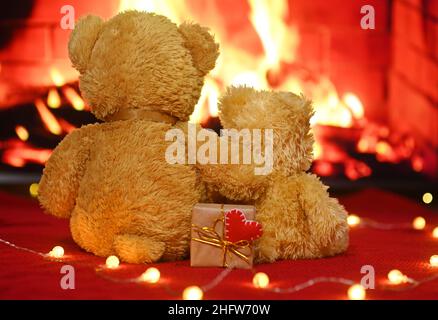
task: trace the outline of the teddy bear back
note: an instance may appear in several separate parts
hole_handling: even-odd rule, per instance
[[[95,16],[87,16],[80,19],[71,35],[69,43],[69,55],[74,67],[80,72],[80,91],[91,107],[93,115],[102,120],[124,109],[141,109],[162,112],[183,121],[187,121],[199,98],[205,75],[214,67],[218,52],[218,46],[207,29],[196,24],[184,23],[178,26],[165,17],[151,13],[136,11],[127,11],[119,14],[107,21]]]
[[[290,92],[272,91],[258,91],[248,87],[230,87],[220,101],[219,110],[219,117],[224,128],[246,129],[273,129],[273,146],[274,168],[273,173],[279,173],[287,176],[308,170],[311,166],[314,139],[310,129],[310,119],[313,114],[312,103],[303,96],[299,96]]]

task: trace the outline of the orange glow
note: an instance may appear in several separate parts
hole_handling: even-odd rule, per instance
[[[321,161],[316,164],[314,168],[316,173],[322,176],[328,176],[333,174],[333,166],[329,162]]]
[[[73,131],[73,130],[77,128],[70,123],[64,119],[60,118],[59,117],[58,121],[63,131],[64,132],[69,133]]]
[[[85,104],[83,100],[76,91],[72,88],[67,86],[62,89],[64,94],[69,101],[72,105],[75,110],[80,111],[84,110],[85,106]]]
[[[47,105],[50,107],[55,109],[60,107],[61,103],[61,100],[57,90],[55,89],[51,89],[48,94],[47,101]]]
[[[315,142],[313,146],[313,151],[314,159],[320,159],[322,155],[322,147],[320,143],[316,142]]]
[[[411,161],[412,168],[417,172],[421,172],[422,171],[424,166],[424,162],[422,158],[419,156],[414,156]]]
[[[65,80],[64,78],[59,71],[59,70],[53,67],[53,68],[50,69],[50,75],[53,82],[55,86],[60,87],[64,85],[65,84]]]
[[[362,138],[358,141],[357,148],[357,150],[362,153],[364,153],[368,151],[369,147],[368,141],[366,139]]]
[[[376,152],[379,154],[383,155],[387,155],[389,153],[390,149],[390,147],[388,143],[383,141],[381,141],[377,143],[376,148]]]
[[[359,119],[364,117],[364,110],[362,102],[360,100],[355,94],[351,93],[345,93],[343,97],[343,101],[345,104],[350,110],[354,117],[354,118]]]
[[[24,127],[19,125],[15,127],[15,131],[20,140],[24,141],[28,140],[29,136],[28,130]]]
[[[23,167],[26,163],[30,162],[34,163],[43,164],[47,161],[53,151],[49,149],[41,149],[35,148],[19,140],[10,140],[6,145],[6,149],[3,153],[2,157],[2,161],[5,163],[15,167]]]
[[[42,100],[38,98],[35,102],[35,105],[42,121],[47,129],[53,134],[58,135],[60,135],[62,131],[60,125],[55,117],[49,110]]]

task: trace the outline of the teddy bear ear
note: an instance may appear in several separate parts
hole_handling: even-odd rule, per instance
[[[74,66],[81,74],[85,72],[94,46],[98,38],[103,25],[103,22],[101,18],[93,15],[89,15],[79,19],[76,23],[75,27],[72,33],[71,33],[68,45],[69,56]]]
[[[214,68],[216,60],[219,54],[219,45],[214,40],[213,36],[209,33],[209,29],[194,23],[184,22],[179,27],[179,31],[182,35],[184,39],[184,45],[190,51],[194,63],[197,69],[203,73],[204,75]]]

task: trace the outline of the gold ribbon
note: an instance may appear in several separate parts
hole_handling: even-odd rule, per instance
[[[137,119],[143,119],[152,121],[169,123],[173,125],[179,120],[175,117],[160,111],[145,109],[139,109],[129,108],[127,109],[122,109],[115,113],[106,117],[105,121],[109,122],[114,121],[124,120]]]
[[[227,261],[227,257],[230,252],[235,255],[244,261],[249,264],[249,257],[251,256],[252,252],[251,242],[247,240],[241,240],[234,242],[228,241],[224,239],[223,234],[221,237],[216,230],[217,223],[221,222],[224,223],[223,210],[223,204],[221,207],[222,218],[218,218],[213,225],[213,227],[201,227],[195,224],[191,224],[193,229],[198,235],[198,238],[192,237],[192,240],[205,244],[211,245],[215,247],[221,248],[223,252],[223,258],[222,267],[229,267]],[[250,248],[250,253],[246,254],[241,251],[247,248]]]

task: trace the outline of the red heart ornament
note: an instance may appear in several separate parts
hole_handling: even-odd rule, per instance
[[[224,218],[225,226],[225,240],[232,242],[236,242],[242,240],[252,241],[257,239],[261,237],[262,233],[262,228],[261,224],[255,221],[251,220],[247,220],[245,214],[241,211],[237,209],[233,209],[225,213]]]

